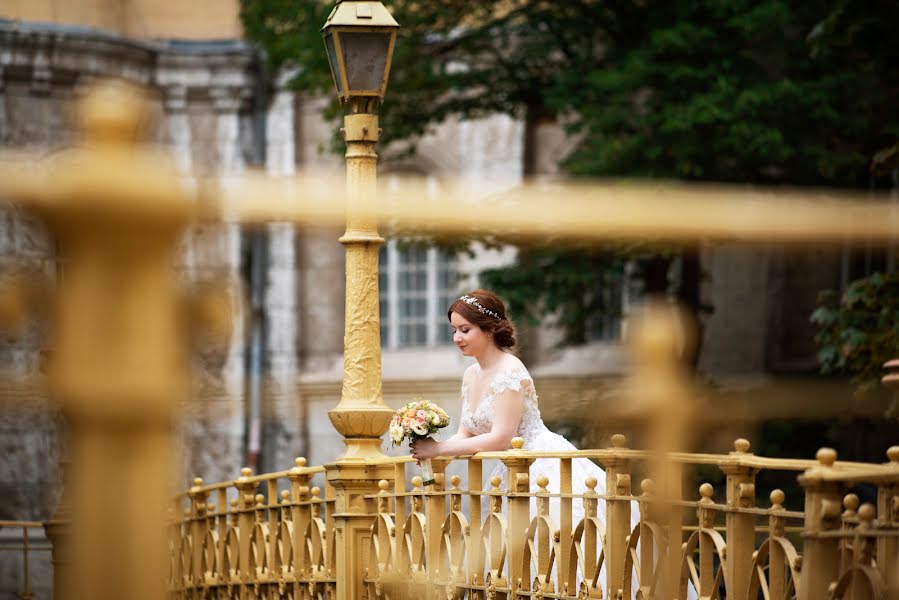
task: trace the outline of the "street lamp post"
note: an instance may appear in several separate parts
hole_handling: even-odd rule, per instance
[[[346,249],[346,289],[343,387],[339,404],[328,413],[336,430],[345,438],[346,450],[335,462],[326,465],[328,482],[335,488],[335,525],[338,542],[336,550],[336,576],[345,583],[337,587],[338,600],[363,597],[365,564],[376,507],[366,496],[377,493],[379,479],[393,479],[393,471],[381,450],[381,435],[387,430],[393,411],[384,404],[382,395],[378,277],[379,248],[384,241],[377,231],[377,219],[360,214],[356,209],[360,201],[368,201],[375,192],[377,157],[375,149],[380,133],[376,110],[385,94],[398,25],[380,1],[338,0],[322,30],[331,69],[339,99],[347,109],[342,130],[347,146],[347,213],[345,234],[339,239]]]
[[[384,405],[382,397],[378,284],[378,251],[384,240],[378,235],[376,219],[356,214],[357,202],[369,200],[375,192],[377,155],[374,148],[380,135],[376,110],[385,92],[398,25],[380,2],[353,0],[338,1],[322,30],[329,61],[340,101],[348,109],[342,131],[347,144],[347,228],[340,241],[346,247],[346,292],[343,387],[340,402],[329,414],[332,424],[346,439],[346,451],[342,457],[343,462],[383,456],[380,450],[380,437],[387,429],[393,411]]]

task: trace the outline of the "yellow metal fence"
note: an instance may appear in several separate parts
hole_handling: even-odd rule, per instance
[[[347,116],[349,202],[335,202],[333,186],[291,181],[232,187],[192,196],[156,157],[133,144],[142,118],[140,92],[105,83],[85,96],[78,108],[84,142],[58,157],[45,173],[9,168],[0,173],[0,191],[42,215],[67,255],[66,272],[56,291],[57,338],[48,368],[51,389],[69,422],[70,465],[63,506],[47,530],[54,547],[54,588],[61,599],[159,600],[168,563],[168,593],[180,598],[485,598],[684,598],[695,591],[703,598],[899,600],[899,448],[891,448],[886,465],[839,463],[833,450],[821,449],[815,462],[757,457],[742,440],[726,455],[684,454],[692,422],[690,393],[676,364],[676,347],[687,344],[683,336],[660,317],[637,338],[633,399],[648,418],[649,451],[629,450],[618,436],[612,448],[551,455],[524,452],[519,439],[510,451],[454,459],[465,476],[445,478],[446,461],[438,465],[437,484],[424,490],[408,470],[409,460],[384,457],[379,446],[392,412],[381,399],[377,274],[378,222],[384,220],[446,232],[471,231],[470,206],[459,199],[426,204],[413,194],[398,204],[381,206],[374,198],[376,116]],[[347,215],[347,304],[344,389],[341,401],[328,415],[346,441],[346,452],[330,464],[256,476],[245,470],[236,481],[196,485],[179,497],[167,522],[163,518],[178,402],[186,395],[190,333],[215,324],[214,312],[202,298],[183,298],[170,270],[184,228],[197,218],[333,223]],[[504,213],[505,197],[479,208],[478,231],[597,240],[646,236],[787,241],[889,239],[894,235],[899,215],[894,204],[875,200],[851,205],[819,193],[785,205],[740,189],[657,188],[612,185],[568,187],[551,193],[572,201],[549,206],[540,187],[523,191],[516,206]],[[787,511],[780,492],[760,504],[754,487],[758,472],[773,469],[797,472],[804,491],[804,512]],[[724,473],[727,489],[682,490],[683,469],[692,465],[713,465]],[[606,494],[593,493],[593,481],[571,482],[573,458],[594,458],[606,467]],[[530,479],[528,466],[539,457],[557,461],[562,484],[558,495]],[[30,307],[20,285],[1,288],[5,321],[21,320]],[[845,491],[862,482],[877,488],[877,506],[861,505]],[[504,477],[484,481],[486,459],[502,461]],[[631,528],[632,499],[639,505],[640,524]],[[574,506],[583,506],[585,519],[573,522]],[[637,486],[637,472],[651,474]],[[582,482],[587,492],[571,493]]]
[[[822,449],[815,460],[776,459],[753,455],[746,440],[736,440],[734,451],[726,455],[671,453],[667,460],[686,467],[715,466],[727,479],[723,490],[706,483],[677,500],[661,498],[649,477],[637,483],[632,474],[646,471],[654,453],[625,448],[624,436],[614,436],[612,448],[552,454],[523,451],[517,438],[513,450],[435,461],[436,485],[423,488],[414,463],[407,458],[390,459],[386,464],[393,477],[379,481],[377,492],[363,496],[372,511],[363,573],[344,573],[337,564],[334,490],[312,485],[327,469],[307,466],[301,457],[290,471],[253,476],[246,469],[238,480],[211,485],[199,481],[176,500],[179,517],[172,524],[170,587],[174,598],[273,598],[320,599],[337,597],[339,587],[361,580],[366,598],[687,598],[691,586],[701,598],[755,599],[826,598],[883,600],[897,598],[899,569],[899,447],[889,448],[889,462],[882,465],[837,462],[834,450]],[[789,471],[800,477],[804,490],[805,511],[786,510],[784,492],[775,489],[768,499],[758,500],[754,483],[761,471]],[[597,481],[586,480],[586,493],[572,494],[572,459],[589,458],[606,466],[606,494],[596,493]],[[557,461],[562,493],[550,493],[542,479],[533,494],[527,466],[540,457]],[[847,489],[862,482],[877,487],[877,506],[863,503]],[[505,465],[505,487],[497,475],[484,482],[486,460],[499,460]],[[672,565],[676,574],[674,595],[663,594],[663,571]],[[574,505],[582,505],[584,518],[576,522],[572,518]],[[670,537],[677,539],[677,555],[666,554]],[[682,526],[671,528],[671,512],[680,513]],[[631,528],[631,511],[639,506],[639,524]],[[446,469],[453,464],[458,474],[446,477]]]

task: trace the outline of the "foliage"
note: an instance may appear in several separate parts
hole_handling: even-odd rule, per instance
[[[888,148],[899,138],[899,38],[891,29],[899,17],[899,4],[886,0],[640,0],[512,0],[508,2],[385,0],[401,26],[387,100],[381,111],[385,143],[402,139],[413,153],[416,139],[450,116],[475,117],[499,111],[525,118],[524,175],[534,174],[533,125],[560,116],[580,143],[562,164],[576,176],[625,176],[777,184],[868,186],[872,156],[881,150],[879,164],[893,164]],[[486,277],[523,315],[563,314],[567,342],[585,340],[589,321],[609,307],[597,300],[595,281],[620,270],[627,248],[609,247],[599,250],[523,246],[514,268],[490,272]],[[331,92],[332,85],[319,32],[332,3],[318,0],[241,0],[245,30],[266,49],[271,68],[302,65],[293,85],[309,92]],[[675,293],[698,311],[699,262],[695,250],[646,244],[636,256],[649,292],[666,293],[668,266],[677,258],[690,275]],[[337,116],[340,108],[333,104],[327,114]]]
[[[829,185],[867,185],[870,156],[899,136],[899,121],[895,114],[895,91],[887,84],[897,68],[879,60],[885,45],[859,36],[840,47],[831,39],[818,36],[813,47],[806,38],[828,16],[819,3],[778,0],[687,0],[649,4],[627,19],[626,35],[611,36],[603,60],[585,73],[566,73],[552,92],[551,104],[561,110],[576,108],[579,114],[571,130],[584,136],[580,147],[565,163],[574,173],[620,175],[724,181]]]
[[[823,292],[819,298],[819,305],[812,315],[811,320],[819,329],[815,339],[818,349],[818,359],[823,373],[849,374],[860,386],[860,390],[867,390],[876,387],[882,375],[882,365],[888,360],[899,357],[899,273],[883,274],[877,273],[868,277],[853,281],[841,296],[833,291]]]
[[[622,256],[606,248],[572,247],[550,241],[537,247],[531,246],[520,253],[516,267],[486,270],[481,275],[485,286],[500,293],[507,303],[511,314],[525,319],[528,325],[538,324],[544,314],[555,315],[563,332],[562,344],[582,344],[588,340],[590,322],[598,315],[618,315],[620,307],[603,293],[602,283],[613,277],[620,281],[623,277],[625,262]]]

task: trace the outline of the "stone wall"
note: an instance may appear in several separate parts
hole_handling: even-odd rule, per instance
[[[146,135],[164,146],[189,185],[196,176],[223,178],[239,175],[248,165],[266,167],[272,175],[290,176],[294,167],[294,94],[285,90],[285,80],[265,81],[254,51],[242,41],[190,42],[144,42],[81,27],[0,20],[0,148],[26,148],[46,154],[71,141],[70,104],[85,83],[110,76],[146,86],[151,90],[151,112],[158,118]],[[297,315],[294,293],[297,285],[293,226],[273,224],[263,231],[261,247],[251,248],[245,243],[248,235],[239,224],[199,223],[185,235],[176,272],[186,286],[210,280],[230,282],[235,303],[231,342],[219,359],[196,362],[194,396],[185,403],[183,455],[179,485],[196,475],[211,480],[230,478],[246,459],[249,404],[252,398],[258,413],[267,413],[275,441],[266,448],[273,462],[289,461],[298,450],[300,421],[295,398]],[[5,519],[45,519],[53,515],[59,490],[58,458],[60,454],[59,416],[39,384],[42,353],[52,341],[44,332],[31,329],[16,337],[0,339],[3,381],[27,382],[15,389],[5,385],[0,406],[0,446],[4,451],[0,477]],[[55,244],[36,221],[6,202],[0,208],[0,267],[6,272],[19,269],[44,272],[52,283],[58,270]],[[258,334],[261,367],[253,387],[249,386],[248,340]],[[247,289],[251,280],[257,282],[261,320],[248,321]]]

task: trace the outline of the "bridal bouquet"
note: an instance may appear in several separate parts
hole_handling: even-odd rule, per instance
[[[421,399],[407,403],[395,412],[389,428],[389,433],[394,446],[399,446],[406,438],[411,441],[428,437],[449,424],[449,417],[445,411],[434,403]],[[424,477],[423,485],[430,485],[434,484],[434,478],[430,458],[419,461]]]

